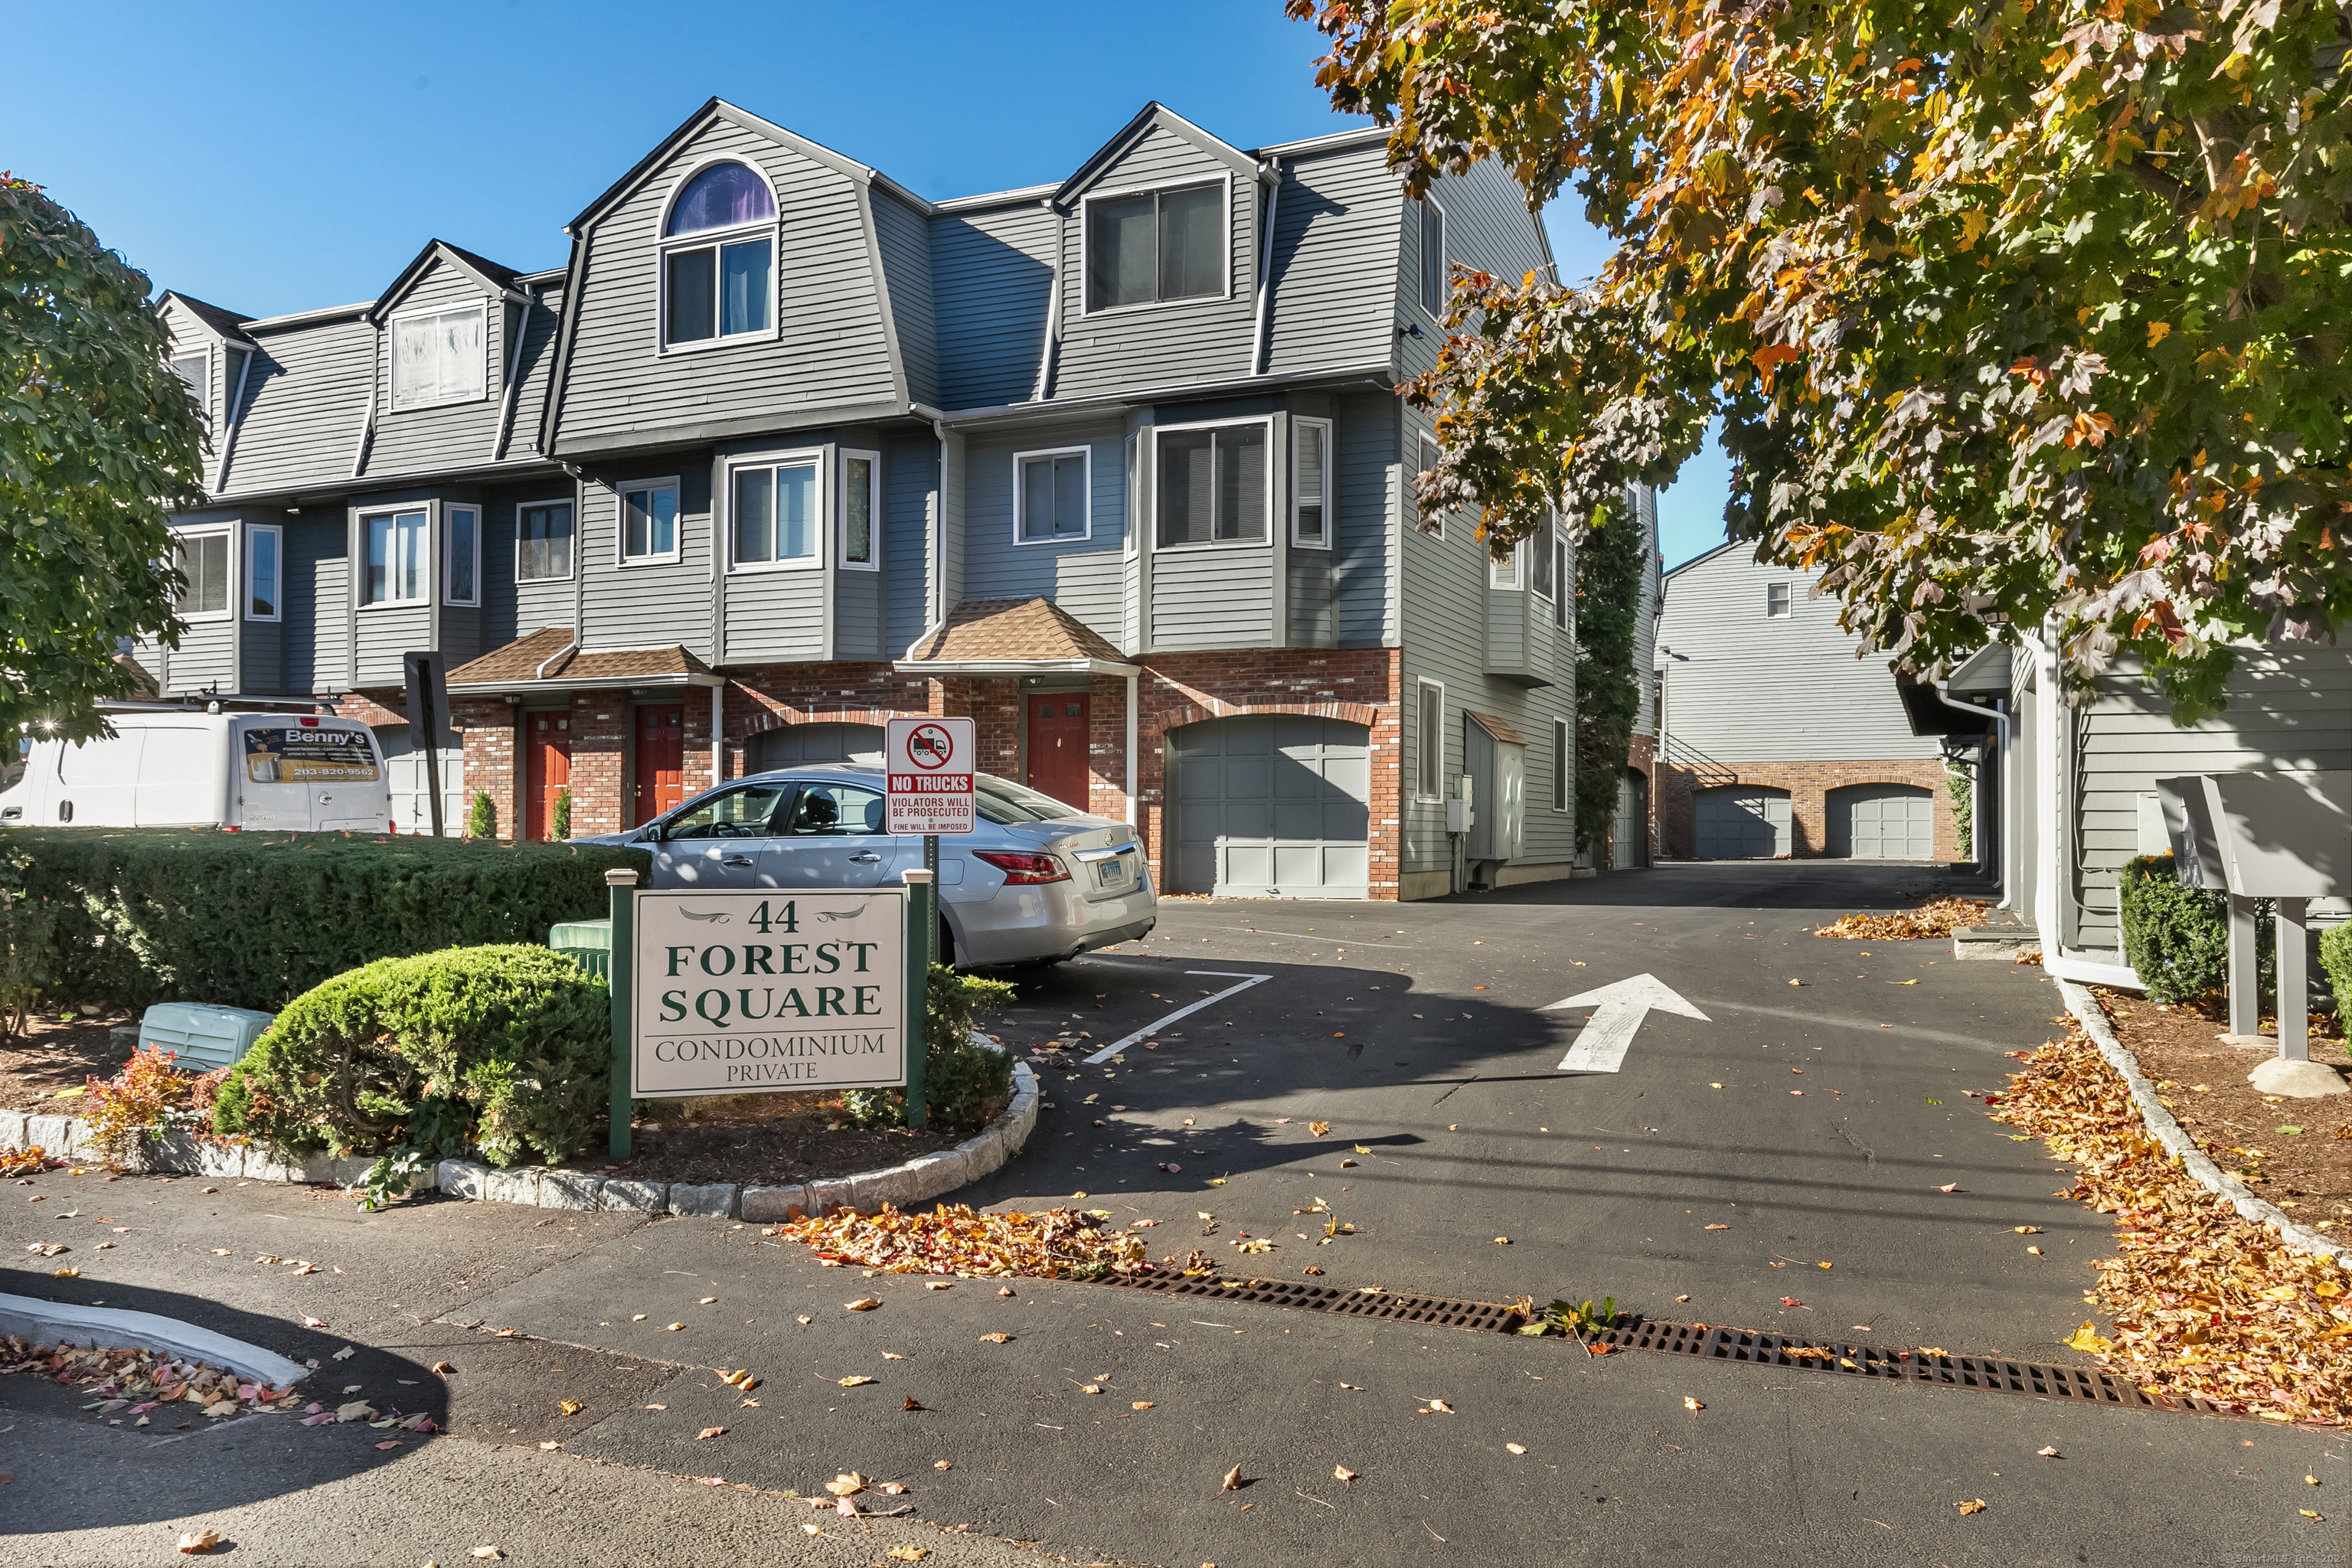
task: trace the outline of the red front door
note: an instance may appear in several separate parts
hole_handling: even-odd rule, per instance
[[[643,824],[682,803],[685,795],[683,773],[684,748],[683,704],[640,706],[635,710],[635,781],[629,826]]]
[[[1089,765],[1088,761],[1090,700],[1087,693],[1033,694],[1027,700],[1027,785],[1082,811],[1088,810]]]
[[[527,781],[522,833],[529,840],[544,841],[553,837],[555,796],[569,787],[572,743],[568,711],[527,711],[524,716],[526,730]]]

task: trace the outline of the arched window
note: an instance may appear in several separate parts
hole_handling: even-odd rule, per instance
[[[766,182],[755,170],[739,163],[712,164],[693,177],[674,200],[666,224],[662,262],[662,314],[665,347],[699,346],[726,339],[771,334],[775,318],[775,204]]]

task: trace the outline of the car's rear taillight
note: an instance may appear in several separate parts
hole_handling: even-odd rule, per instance
[[[974,857],[1003,871],[1007,885],[1034,885],[1069,880],[1069,874],[1059,859],[1051,855],[1003,852],[973,851]]]

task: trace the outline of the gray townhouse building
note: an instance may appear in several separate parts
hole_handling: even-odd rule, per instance
[[[179,647],[134,650],[163,694],[317,697],[370,722],[404,752],[403,653],[438,649],[450,668],[453,721],[442,760],[450,805],[488,793],[502,837],[545,837],[566,790],[575,834],[627,828],[709,785],[793,762],[879,759],[881,726],[893,715],[972,715],[989,770],[1142,829],[1166,891],[1398,900],[1570,874],[1574,863],[1572,559],[1557,537],[1492,562],[1465,518],[1420,531],[1410,480],[1434,447],[1395,389],[1434,361],[1449,263],[1515,277],[1552,265],[1545,237],[1504,170],[1485,164],[1406,200],[1370,129],[1244,151],[1153,103],[1055,184],[939,201],[731,104],[710,100],[567,224],[568,264],[525,274],[435,239],[370,302],[257,319],[167,293],[175,361],[211,421],[207,506],[175,518],[189,627]],[[1468,779],[1475,825],[1449,836],[1444,804]]]

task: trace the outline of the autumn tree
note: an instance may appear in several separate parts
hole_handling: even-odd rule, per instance
[[[2184,721],[2219,705],[2222,681],[2247,641],[2331,638],[2352,599],[2352,577],[2336,536],[2347,509],[2347,207],[2352,174],[2344,66],[2352,16],[2327,0],[1520,0],[1288,1],[1331,39],[1318,77],[1337,107],[1390,126],[1389,160],[1412,191],[1489,157],[1511,168],[1531,208],[1572,192],[1616,248],[1591,284],[1459,274],[1449,343],[1412,395],[1435,412],[1444,458],[1421,486],[1423,511],[1474,506],[1496,546],[1530,533],[1557,507],[1575,528],[1631,481],[1666,483],[1718,416],[1735,468],[1730,530],[1789,567],[1818,568],[1847,626],[1912,669],[1947,665],[2008,625],[2051,627],[2076,684],[2126,653],[2142,658]]]
[[[0,174],[0,735],[13,739],[26,721],[44,721],[69,738],[89,738],[103,725],[95,704],[130,692],[132,675],[114,658],[121,637],[178,637],[167,515],[202,501],[202,420],[185,387],[168,366],[168,332],[149,300],[150,283],[37,185]]]

